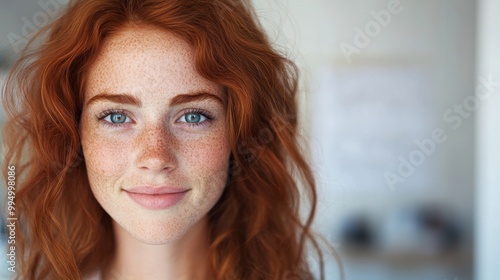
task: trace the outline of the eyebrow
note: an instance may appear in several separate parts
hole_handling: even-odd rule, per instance
[[[194,92],[185,94],[180,94],[172,98],[169,105],[174,106],[190,102],[199,101],[210,99],[216,101],[222,105],[225,105],[221,98],[214,94],[209,92],[203,91]],[[102,93],[93,97],[87,102],[87,106],[97,101],[104,100],[122,104],[128,104],[140,107],[142,106],[142,102],[137,98],[129,94],[118,94]]]
[[[200,101],[210,99],[215,101],[221,104],[221,105],[225,105],[221,98],[214,94],[209,92],[203,91],[199,91],[201,92],[195,92],[187,94],[181,94],[176,96],[172,98],[170,102],[170,106],[174,106],[179,105],[185,103],[196,101]]]
[[[117,103],[134,105],[140,107],[142,106],[142,102],[140,100],[133,96],[128,94],[116,94],[102,93],[97,95],[96,95],[90,99],[87,103],[87,107],[88,106],[98,101],[105,100]]]

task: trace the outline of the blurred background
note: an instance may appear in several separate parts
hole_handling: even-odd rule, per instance
[[[464,280],[500,280],[500,204],[496,202],[500,195],[500,129],[500,34],[496,27],[500,26],[500,1],[490,0],[253,0],[256,11],[276,48],[294,60],[301,69],[301,87],[302,131],[307,141],[319,188],[319,203],[315,228],[333,244],[341,258],[347,280],[407,279]],[[0,0],[0,84],[30,35],[56,16],[68,0]],[[339,279],[340,269],[332,256],[327,256],[327,279]]]

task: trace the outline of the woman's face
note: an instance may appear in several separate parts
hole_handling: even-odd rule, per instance
[[[227,181],[230,151],[228,131],[225,119],[226,97],[222,87],[200,76],[195,69],[193,49],[190,45],[168,32],[151,28],[129,28],[108,38],[101,52],[89,72],[80,126],[82,145],[88,177],[93,194],[104,209],[120,227],[140,241],[151,244],[160,244],[176,240],[185,235],[198,222],[205,217],[221,196]]]

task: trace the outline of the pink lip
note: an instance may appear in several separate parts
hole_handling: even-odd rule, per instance
[[[170,207],[178,203],[185,195],[190,189],[183,189],[172,187],[147,187],[138,187],[127,190],[125,190],[131,199],[141,206],[148,209],[155,210],[165,209]]]

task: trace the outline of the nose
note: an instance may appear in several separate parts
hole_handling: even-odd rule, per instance
[[[170,171],[175,169],[177,162],[175,150],[176,151],[178,144],[176,139],[172,132],[167,129],[164,124],[153,124],[143,129],[136,139],[136,147],[138,147],[138,152],[136,160],[136,164],[139,169],[146,171],[153,172]]]

